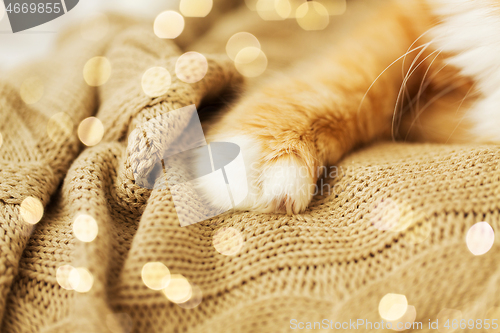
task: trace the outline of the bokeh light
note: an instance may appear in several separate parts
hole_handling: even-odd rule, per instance
[[[39,77],[33,76],[35,77],[30,77],[23,81],[20,88],[20,95],[23,101],[27,104],[33,104],[39,101],[43,97],[44,93],[44,85],[42,81]]]
[[[83,20],[81,24],[80,31],[82,38],[89,41],[98,41],[105,37],[109,31],[110,26],[108,16],[102,13],[96,13],[88,17]]]
[[[71,272],[76,269],[70,265],[63,265],[58,268],[56,272],[56,279],[59,285],[64,289],[69,290],[73,290],[73,288],[71,284],[70,283],[69,279]]]
[[[0,131],[0,150],[3,144],[3,137],[1,133]]]
[[[246,47],[238,53],[235,59],[235,66],[239,73],[246,77],[255,77],[259,76],[264,73],[267,67],[268,61],[266,56],[263,51],[258,48],[254,47]]]
[[[490,225],[486,222],[479,222],[472,226],[467,233],[466,238],[466,242],[467,246],[471,253],[477,256],[482,255],[486,253],[490,250],[494,243],[495,239],[494,231]]]
[[[161,13],[157,16],[154,22],[154,32],[157,37],[165,39],[173,39],[177,37],[181,34],[184,29],[185,24],[184,19],[182,15],[174,11],[169,10]]]
[[[204,55],[196,52],[187,52],[179,57],[176,63],[175,69],[177,77],[182,81],[188,83],[194,83],[202,80],[205,76],[208,70],[208,64],[207,60]]]
[[[94,117],[90,117],[83,120],[80,124],[78,128],[78,136],[81,142],[88,146],[95,146],[101,141],[104,134],[104,127],[102,123],[98,118]]]
[[[242,50],[248,47],[252,47],[260,49],[261,47],[260,43],[257,38],[253,35],[247,32],[240,32],[233,35],[228,41],[226,45],[226,52],[230,59],[235,60],[237,55]]]
[[[111,313],[106,316],[106,324],[109,330],[113,333],[128,333],[132,332],[133,328],[133,321],[129,314],[125,313]]]
[[[407,299],[405,295],[389,293],[387,294],[380,300],[378,309],[380,316],[384,319],[388,321],[394,321],[398,320],[405,315],[408,309],[408,304]]]
[[[412,228],[407,230],[404,235],[403,241],[407,244],[411,245],[415,245],[420,244],[427,240],[430,236],[432,232],[433,225],[430,221],[426,221],[419,224],[414,224]]]
[[[409,328],[407,327],[412,328],[415,321],[417,314],[416,309],[413,305],[408,305],[406,313],[401,317],[394,321],[388,321],[390,322],[392,326],[392,330],[400,332],[403,331],[407,330]],[[399,326],[401,328],[398,328],[398,324]]]
[[[41,201],[37,198],[29,196],[25,198],[22,202],[20,206],[20,213],[22,218],[25,222],[30,224],[34,224],[38,223],[41,219],[44,213],[44,207]]]
[[[291,12],[289,16],[289,18],[296,18],[296,12],[298,8],[299,7],[303,4],[307,2],[307,0],[289,0],[289,1],[291,8]]]
[[[462,314],[460,310],[449,309],[445,308],[440,311],[437,317],[437,319],[439,323],[444,323],[449,320],[449,327],[443,327],[446,325],[439,325],[437,330],[441,333],[451,333],[456,331],[460,329],[460,328],[459,324],[457,328],[453,328],[452,322],[455,320],[455,321],[459,323],[462,318]]]
[[[283,19],[290,17],[292,10],[289,0],[275,0],[275,8],[278,15]]]
[[[240,251],[244,244],[243,238],[240,232],[234,228],[230,227],[223,227],[216,231],[213,237],[213,245],[216,250],[220,253],[227,256],[232,256],[237,255]]]
[[[309,1],[299,6],[296,11],[296,19],[300,27],[308,31],[319,30],[323,30],[328,26],[329,22],[329,14],[325,6],[320,3],[316,1]]]
[[[191,297],[193,293],[192,287],[188,280],[183,276],[179,274],[172,274],[171,277],[170,282],[167,287],[163,289],[163,292],[170,301],[174,303],[184,303],[188,302]]]
[[[203,294],[201,288],[194,284],[191,284],[192,292],[192,294],[190,298],[185,302],[181,303],[177,303],[178,306],[185,309],[192,309],[196,307],[200,304],[201,304],[203,298]]]
[[[73,232],[76,238],[83,242],[91,242],[97,237],[98,233],[98,226],[96,220],[91,216],[84,214],[82,214],[77,217],[73,223]]]
[[[97,56],[92,58],[87,61],[84,67],[83,72],[83,76],[86,83],[90,86],[95,87],[103,85],[109,80],[112,71],[111,64],[106,57]]]
[[[264,20],[283,20],[289,17],[291,13],[291,5],[289,0],[258,0],[255,6],[259,16]]]
[[[162,95],[166,94],[170,87],[171,83],[171,76],[168,70],[162,67],[154,67],[149,69],[143,74],[141,83],[144,93],[150,97],[158,97]]]
[[[59,112],[52,116],[48,121],[46,131],[47,129],[47,134],[52,141],[57,143],[61,143],[67,141],[73,132],[74,128],[74,124],[70,116],[64,112]]]
[[[212,9],[213,5],[213,0],[181,0],[180,5],[180,12],[186,17],[204,17],[208,15]]]
[[[376,228],[383,231],[400,232],[406,230],[413,225],[416,219],[415,216],[420,211],[414,211],[411,206],[402,200],[394,200],[390,198],[386,198],[377,202],[370,213],[371,224]]]
[[[163,263],[159,262],[149,262],[144,265],[141,272],[141,276],[144,284],[149,288],[155,290],[161,290],[167,287],[171,281],[171,275],[169,270]]]
[[[371,224],[376,228],[383,231],[388,231],[397,228],[400,220],[401,214],[398,203],[391,199],[384,199],[379,202],[375,206],[370,213]]]
[[[69,285],[76,291],[80,293],[85,293],[91,290],[94,280],[93,276],[86,268],[80,267],[74,269],[70,271],[68,279]]]

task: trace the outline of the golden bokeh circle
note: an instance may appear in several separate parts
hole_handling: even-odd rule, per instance
[[[371,224],[377,229],[383,231],[388,231],[393,229],[397,227],[400,221],[401,213],[397,202],[389,198],[390,199],[384,199],[378,202],[371,211],[370,214]]]
[[[235,61],[235,66],[239,73],[246,77],[251,77],[249,78],[260,76],[267,68],[268,61],[266,55],[259,48],[253,47],[246,47],[239,52],[236,56]]]
[[[3,137],[0,131],[0,149],[2,147],[3,143]]]
[[[213,5],[213,0],[180,0],[180,12],[186,17],[204,17],[208,15],[212,9]]]
[[[71,284],[69,279],[71,272],[76,269],[73,266],[69,265],[63,265],[58,268],[56,272],[56,279],[59,285],[64,289],[69,290],[73,290],[73,288]]]
[[[171,302],[179,304],[180,303],[185,303],[189,301],[193,293],[193,289],[191,285],[187,279],[183,276],[179,274],[173,274],[167,287],[162,290],[165,295]]]
[[[388,293],[380,300],[378,309],[380,315],[384,320],[391,321],[396,321],[400,319],[400,318],[404,316],[408,309],[408,303],[405,295],[398,294]]]
[[[106,14],[100,13],[96,13],[86,18],[81,22],[80,31],[82,38],[88,41],[98,41],[102,39],[106,36],[109,31],[110,27],[109,20]]]
[[[68,279],[69,285],[76,291],[80,293],[85,293],[91,290],[94,282],[93,276],[86,268],[80,267],[74,269],[70,271]]]
[[[149,262],[144,265],[141,272],[141,276],[144,284],[149,288],[153,290],[162,290],[168,286],[171,280],[171,275],[169,270],[163,263],[159,262]]]
[[[20,213],[22,218],[25,222],[30,224],[34,224],[38,223],[41,219],[44,213],[44,207],[41,201],[37,198],[29,196],[25,198],[22,202],[20,206]]]
[[[466,237],[466,243],[469,250],[473,255],[479,256],[487,253],[492,247],[494,243],[495,239],[494,231],[492,227],[486,222],[478,222],[471,227],[468,231]]]
[[[255,8],[259,16],[264,20],[269,20],[267,21],[276,20],[283,20],[289,17],[291,13],[292,8],[289,0],[258,0],[255,5]]]
[[[104,127],[102,123],[98,118],[94,117],[90,117],[85,119],[79,124],[78,129],[78,136],[81,142],[88,146],[95,146],[101,141],[104,134]]]
[[[154,22],[154,32],[157,37],[164,39],[173,39],[179,36],[183,32],[185,24],[183,16],[175,11],[169,10],[161,13],[157,16]]]
[[[432,232],[433,225],[429,220],[420,224],[416,224],[410,229],[406,231],[403,239],[405,243],[411,245],[415,245],[420,244],[427,240],[430,236]]]
[[[407,230],[411,226],[413,225],[416,220],[415,216],[417,212],[413,210],[413,208],[404,201],[400,200],[394,200],[390,198],[386,198],[379,201],[374,205],[369,214],[372,226],[382,231],[386,231],[399,232]]]
[[[85,81],[89,86],[96,87],[103,85],[108,81],[111,75],[112,68],[111,64],[107,58],[102,56],[98,56],[92,58],[87,61],[84,67],[83,72],[83,76]]]
[[[203,298],[203,294],[201,288],[194,284],[191,284],[192,290],[192,294],[190,298],[186,301],[182,303],[177,303],[178,306],[185,309],[192,309],[196,307],[200,304],[201,304]]]
[[[405,327],[405,325],[407,326],[411,324],[412,326],[410,327],[413,327],[413,323],[415,322],[417,314],[416,309],[413,305],[408,305],[406,313],[401,317],[394,321],[389,321],[387,322],[391,323],[392,330],[399,332],[401,332],[406,330],[409,329]],[[398,328],[398,324],[399,326],[401,328]]]
[[[216,231],[213,237],[213,246],[220,254],[228,256],[234,256],[238,254],[241,250],[244,244],[243,236],[239,231],[234,228],[230,227],[223,227]]]
[[[67,141],[73,132],[74,124],[71,118],[67,113],[63,112],[59,112],[52,116],[48,121],[46,131],[47,129],[47,134],[52,141],[57,143],[61,143]]]
[[[44,94],[44,84],[42,80],[36,76],[25,79],[21,85],[20,90],[20,95],[23,101],[27,104],[34,104],[42,98]]]
[[[98,225],[96,221],[93,217],[86,214],[82,214],[77,217],[73,223],[73,233],[77,239],[83,242],[91,242],[97,237],[98,233]]]
[[[316,1],[308,1],[299,6],[296,11],[296,19],[300,27],[307,31],[322,30],[328,26],[329,22],[329,15],[328,11],[325,6],[320,3]]]
[[[152,67],[143,74],[141,84],[142,84],[142,88],[145,94],[153,98],[161,96],[167,93],[170,88],[171,84],[171,76],[168,70],[162,67]]]
[[[197,52],[186,52],[178,58],[177,62],[175,67],[176,75],[181,81],[188,83],[194,83],[202,80],[205,76],[208,70],[208,64],[207,60],[205,56]]]
[[[292,9],[291,5],[289,0],[275,0],[275,8],[278,15],[283,19],[290,17]]]
[[[288,18],[296,18],[297,9],[303,4],[308,1],[306,0],[289,0],[289,2],[291,6],[291,12]],[[332,0],[327,0],[330,1]]]
[[[245,48],[250,47],[254,47],[260,49],[261,47],[260,43],[257,38],[253,35],[247,32],[240,32],[233,35],[228,41],[226,45],[226,52],[230,59],[234,61],[239,52]]]

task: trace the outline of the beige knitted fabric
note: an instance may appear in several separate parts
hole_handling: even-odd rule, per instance
[[[464,319],[486,319],[488,309],[500,306],[500,247],[497,240],[489,252],[479,257],[471,254],[465,240],[468,229],[479,221],[487,221],[497,233],[500,229],[500,152],[498,147],[388,143],[374,145],[347,156],[324,180],[322,189],[304,214],[293,216],[231,212],[188,227],[180,227],[169,190],[163,189],[146,190],[135,183],[134,172],[152,169],[153,162],[161,158],[160,150],[173,144],[187,123],[186,119],[168,116],[168,112],[191,104],[199,105],[203,99],[240,86],[242,80],[229,59],[221,55],[207,55],[209,67],[206,77],[197,84],[184,83],[174,77],[169,93],[155,99],[145,95],[141,86],[142,73],[153,66],[163,66],[173,73],[176,58],[183,53],[173,42],[156,38],[150,26],[114,17],[111,30],[102,41],[91,43],[80,39],[76,28],[63,36],[53,56],[0,78],[0,132],[4,141],[0,148],[0,302],[1,332],[291,332],[290,321],[312,322],[327,319],[340,322],[361,319],[376,322],[381,320],[378,309],[381,298],[388,293],[403,294],[416,309],[416,320],[424,323],[421,333],[429,331],[427,324],[444,308],[460,310]],[[190,310],[170,302],[162,292],[147,288],[141,278],[142,267],[149,262],[163,262],[173,274],[181,274],[202,292],[202,302]],[[86,294],[63,289],[56,280],[56,270],[65,264],[89,269],[95,281]],[[113,71],[108,82],[97,89],[88,86],[81,75],[85,62],[94,56],[107,56]],[[84,149],[77,136],[77,124],[93,114],[104,124],[105,136],[98,145]],[[237,230],[245,243],[235,256],[222,255],[213,247],[213,236],[219,229],[231,227]],[[76,239],[71,228],[76,217],[85,212],[98,223],[98,237],[87,244]],[[163,145],[159,147],[129,136],[134,129],[163,114],[165,128],[151,123]],[[42,220],[34,226],[24,222],[19,205],[29,196],[40,199],[45,207]],[[43,97],[34,104],[25,104],[20,88],[29,77],[37,77],[43,84]],[[48,136],[49,119],[60,112],[65,112],[73,123]],[[187,31],[181,47],[196,41],[196,33]],[[195,198],[185,201],[188,208],[198,207]],[[339,331],[370,331],[365,328]]]

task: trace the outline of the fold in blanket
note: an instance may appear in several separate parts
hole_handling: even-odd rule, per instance
[[[291,216],[245,212],[224,214],[201,223],[181,228],[169,189],[146,189],[135,183],[134,172],[151,169],[165,148],[174,143],[190,119],[170,117],[154,131],[163,144],[159,147],[129,138],[130,133],[152,119],[188,105],[200,106],[203,99],[240,86],[243,81],[226,56],[206,54],[209,68],[204,80],[190,85],[173,77],[169,92],[155,99],[146,95],[141,88],[141,75],[151,67],[162,66],[174,73],[175,61],[193,40],[167,41],[157,38],[149,25],[114,17],[106,39],[92,43],[79,39],[77,27],[62,37],[52,57],[24,67],[0,79],[0,132],[4,141],[0,148],[0,302],[1,332],[288,332],[293,318],[300,322],[362,320],[380,323],[378,305],[386,293],[404,294],[426,330],[428,319],[434,319],[443,307],[462,311],[462,319],[485,319],[487,309],[499,305],[500,247],[497,241],[485,256],[472,256],[465,241],[466,233],[476,222],[487,221],[497,232],[500,228],[500,153],[497,146],[458,146],[392,143],[379,144],[349,155],[321,181],[323,192],[318,194],[304,214]],[[177,305],[161,291],[148,288],[140,275],[145,263],[162,262],[172,274],[182,274],[188,281],[198,302]],[[81,74],[86,62],[94,56],[105,56],[111,65],[110,81],[97,89],[88,85]],[[90,271],[94,283],[84,292],[65,289],[56,273],[64,264]],[[90,115],[98,118],[104,126],[104,137],[97,146],[84,148],[77,135],[78,124]],[[73,224],[81,213],[92,217],[97,222],[97,238],[84,243],[74,236]],[[225,227],[241,237],[240,248],[230,253],[214,248],[214,236]],[[28,223],[21,205],[28,196],[40,200],[44,207],[43,219],[35,225]],[[33,76],[42,83],[44,95],[34,104],[27,104],[20,87]],[[194,198],[186,200],[186,207],[195,207]],[[396,223],[387,226],[383,219]]]

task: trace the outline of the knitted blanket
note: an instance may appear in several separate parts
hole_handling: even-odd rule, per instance
[[[108,34],[98,41],[83,40],[78,26],[63,35],[51,56],[0,77],[0,332],[286,332],[309,325],[328,331],[372,331],[370,325],[395,317],[399,305],[409,320],[424,324],[407,331],[437,332],[428,325],[438,319],[500,319],[500,277],[498,232],[500,228],[500,150],[494,146],[379,143],[348,155],[321,180],[321,189],[305,213],[294,216],[231,211],[197,224],[181,227],[169,188],[140,186],[135,180],[136,171],[150,168],[161,156],[158,148],[139,140],[129,140],[131,132],[158,117],[167,115],[157,134],[163,138],[163,148],[173,144],[188,123],[181,117],[168,117],[168,112],[200,102],[240,86],[243,80],[222,48],[219,54],[205,54],[209,67],[204,79],[196,83],[186,83],[173,76],[169,91],[155,98],[145,94],[140,80],[148,69],[158,65],[174,73],[176,60],[216,18],[222,20],[232,1],[222,2],[211,20],[186,22],[186,31],[176,41],[159,39],[148,25],[117,17],[111,19]],[[489,252],[476,256],[469,240],[471,226],[486,221],[497,234]],[[110,80],[96,88],[90,85],[81,74],[89,59],[98,56],[111,66]],[[80,122],[94,115],[103,126],[103,138],[97,145],[85,147],[78,136]],[[483,228],[479,238],[480,247],[490,235]],[[169,284],[154,279],[155,275],[170,276]],[[363,320],[361,327],[345,326]],[[136,155],[146,154],[152,159],[138,159]],[[195,205],[187,198],[186,208]],[[181,296],[189,288],[188,298]],[[166,175],[167,182],[174,174]]]

